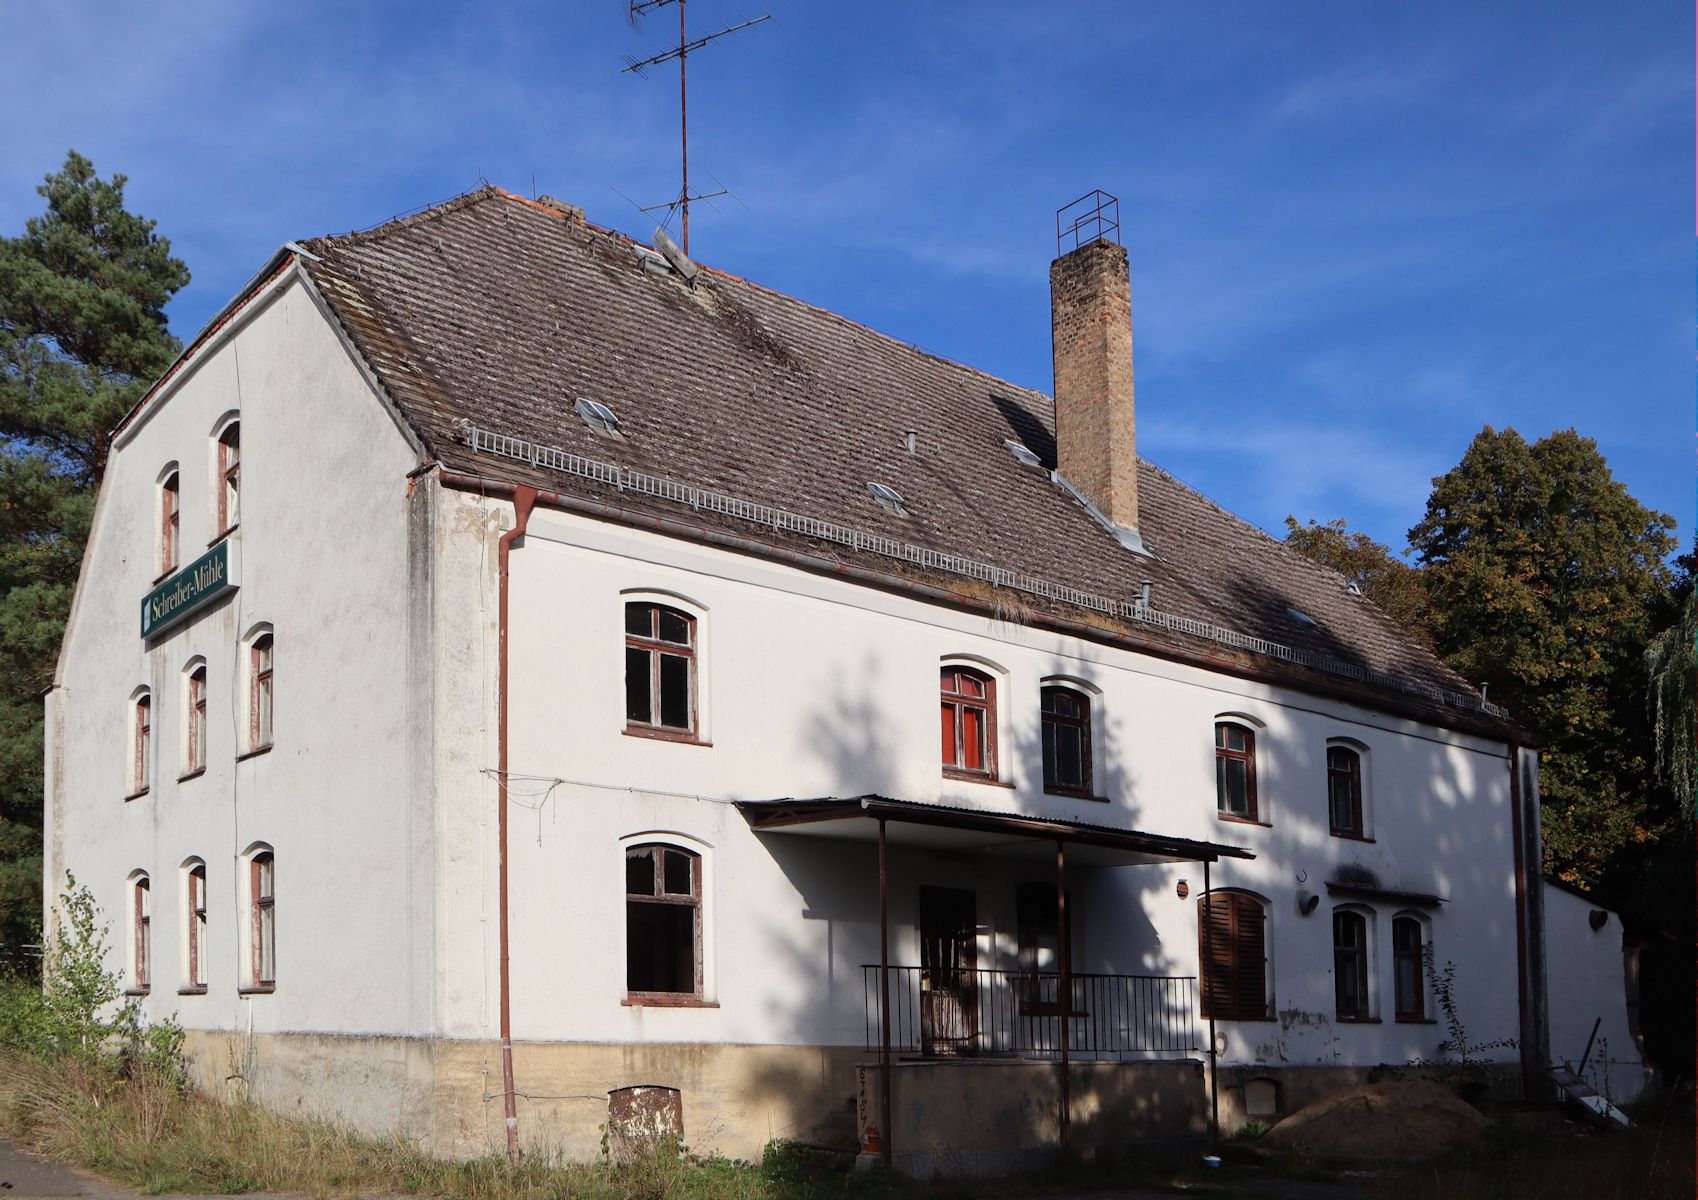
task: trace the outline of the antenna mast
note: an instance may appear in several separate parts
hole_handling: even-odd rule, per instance
[[[628,22],[635,28],[640,17],[650,10],[676,3],[679,18],[677,46],[642,60],[627,55],[623,73],[633,73],[646,78],[648,68],[676,59],[679,69],[681,158],[681,184],[677,199],[665,203],[642,208],[643,213],[662,209],[680,211],[682,218],[682,241],[684,253],[689,255],[689,206],[693,201],[708,200],[728,193],[726,189],[704,194],[692,194],[689,189],[687,115],[687,58],[690,52],[700,49],[720,39],[771,19],[770,13],[724,27],[717,32],[691,40],[687,35],[685,18],[686,0],[628,0]]]

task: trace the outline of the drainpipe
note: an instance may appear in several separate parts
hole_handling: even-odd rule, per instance
[[[1510,744],[1511,793],[1518,1001],[1523,1097],[1531,1096],[1534,1083],[1534,1070],[1531,1055],[1532,1042],[1528,973],[1526,910],[1526,881],[1520,761],[1521,757],[1521,742],[1514,739]]]
[[[1208,1021],[1208,1032],[1209,1042],[1208,1051],[1211,1115],[1210,1123],[1212,1152],[1218,1153],[1220,1136],[1218,1098],[1218,1062],[1215,1018],[1212,1009]],[[1211,896],[1211,860],[1203,859],[1204,879],[1204,898]],[[1207,969],[1207,962],[1199,960],[1199,990],[1200,992],[1203,972]],[[1199,907],[1199,921],[1207,920]]]
[[[498,823],[499,1027],[501,1044],[506,1134],[509,1158],[516,1158],[518,1150],[518,1128],[512,1051],[508,866],[508,792],[509,634],[509,557],[512,544],[524,535],[538,494],[534,487],[520,486],[514,490],[515,525],[500,537],[498,545]]]
[[[1059,955],[1058,997],[1060,1046],[1060,1069],[1059,1144],[1064,1153],[1071,1148],[1071,1119],[1072,1115],[1070,1050],[1071,992],[1072,986],[1069,919],[1066,896],[1065,843],[1058,839],[1056,847],[1057,887],[1057,916]]]

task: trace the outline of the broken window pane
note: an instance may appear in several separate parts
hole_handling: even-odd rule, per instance
[[[660,724],[669,728],[686,729],[691,728],[690,711],[690,660],[676,655],[662,654],[660,658]]]
[[[693,875],[693,860],[687,855],[674,851],[666,851],[664,855],[664,889],[667,894],[688,896],[694,894]]]
[[[649,847],[628,852],[626,858],[626,884],[627,894],[650,896],[655,894],[655,870],[653,858],[655,851]]]
[[[640,649],[626,647],[626,660],[627,719],[633,722],[650,723],[652,710],[651,703],[650,653]]]

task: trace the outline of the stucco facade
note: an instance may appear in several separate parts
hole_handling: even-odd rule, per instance
[[[1103,1144],[1198,1134],[1209,1099],[1207,1018],[1197,1005],[1199,903],[1207,888],[1249,894],[1265,914],[1265,1018],[1212,1024],[1228,1120],[1243,1113],[1243,1078],[1325,1077],[1444,1055],[1429,976],[1418,1016],[1397,1012],[1393,921],[1413,917],[1436,967],[1454,964],[1455,1000],[1475,1041],[1522,1038],[1530,988],[1517,969],[1528,901],[1517,894],[1517,805],[1536,822],[1536,800],[1512,783],[1512,739],[1476,722],[1432,720],[1348,686],[1287,685],[1234,659],[1145,653],[1090,629],[1033,619],[1020,603],[967,604],[717,542],[543,498],[516,539],[514,489],[442,469],[297,255],[282,254],[125,423],[116,440],[48,710],[48,898],[74,873],[113,919],[115,964],[135,982],[137,874],[150,880],[147,1015],[185,1024],[199,1081],[280,1107],[415,1136],[442,1153],[484,1152],[506,1141],[500,1007],[510,1006],[517,1133],[523,1142],[593,1156],[613,1088],[677,1087],[691,1145],[752,1157],[771,1138],[850,1139],[868,1135],[867,1077],[879,1044],[880,883],[878,846],[836,824],[755,830],[745,804],[806,798],[895,797],[906,804],[1158,834],[1206,849],[1182,856],[1078,856],[1065,874],[1072,970],[1130,997],[1161,984],[1166,1011],[1116,1019],[1167,1023],[1161,1050],[1126,1039],[1079,1065],[1079,1136]],[[988,848],[908,832],[891,840],[885,885],[897,1007],[919,1007],[923,888],[971,895],[971,970],[1055,972],[1021,926],[1020,887],[1057,881],[1053,844]],[[696,988],[660,1001],[631,990],[627,852],[648,844],[676,848],[695,865]],[[627,605],[658,603],[694,622],[691,737],[639,736],[627,713]],[[238,584],[156,637],[140,635],[137,604],[159,580],[160,482],[177,471],[184,563],[222,539],[239,565]],[[994,682],[995,781],[955,777],[938,766],[939,671],[957,663]],[[1089,698],[1090,796],[1045,791],[1040,694],[1058,684]],[[935,1109],[970,1066],[905,1061],[896,1104],[932,1128],[994,1128],[1001,1117]],[[1216,722],[1254,731],[1257,819],[1232,821],[1217,811]],[[1338,1019],[1332,912],[1346,907],[1364,919],[1366,1001],[1353,1020]],[[1328,748],[1347,745],[1360,765],[1361,835],[1342,838],[1328,827]],[[274,733],[269,747],[252,746],[250,645],[258,630],[274,637]],[[1059,1105],[1049,1048],[972,1079],[1010,1081],[1015,1108]],[[240,524],[221,538],[215,527],[218,431],[240,419]],[[253,854],[275,856],[274,980],[257,980]],[[205,769],[186,777],[186,673],[205,667]],[[200,863],[206,878],[201,991],[190,986],[188,870]],[[142,688],[153,698],[146,788],[136,788],[134,706]],[[995,978],[1024,1017],[1041,1012],[1039,984]]]

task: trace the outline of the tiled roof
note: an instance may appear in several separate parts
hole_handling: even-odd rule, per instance
[[[649,497],[626,496],[603,484],[471,448],[460,422],[603,462],[1130,602],[1150,580],[1153,607],[1395,680],[1466,696],[1473,690],[1428,649],[1327,570],[1222,509],[1146,460],[1139,464],[1141,531],[1156,557],[1134,556],[1042,469],[1022,464],[1003,444],[1013,438],[1053,465],[1053,404],[1048,397],[921,351],[829,312],[708,268],[692,286],[644,264],[634,242],[544,205],[490,187],[371,231],[305,242],[313,279],[413,430],[447,470],[589,496],[707,524],[732,525],[736,520]],[[622,438],[589,429],[574,408],[578,396],[600,401],[618,414]],[[904,497],[907,516],[880,507],[865,485],[887,483]],[[802,535],[766,529],[761,541],[807,543]],[[918,430],[918,454],[904,447],[908,429]],[[833,557],[858,561],[862,554],[836,546]],[[1186,634],[1144,630],[1145,634],[1184,642]],[[1289,608],[1311,616],[1313,626],[1292,619]]]

